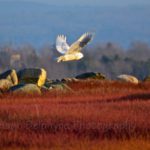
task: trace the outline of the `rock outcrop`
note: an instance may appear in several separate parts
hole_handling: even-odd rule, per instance
[[[41,68],[27,68],[20,70],[17,74],[18,76],[19,84],[25,84],[30,83],[35,84],[40,87],[44,85],[46,80],[47,74],[45,70]]]
[[[72,91],[72,89],[66,84],[58,80],[54,81],[48,81],[47,79],[47,82],[45,82],[44,86],[41,88],[46,91],[47,88],[48,90],[49,91],[53,90],[66,91]]]
[[[33,94],[36,95],[40,95],[41,94],[41,90],[40,89],[37,85],[33,84],[19,84],[15,86],[14,86],[9,89],[9,92],[12,92],[14,94],[20,94],[33,95]]]
[[[84,73],[76,76],[76,79],[96,79],[103,80],[107,78],[102,74],[100,73],[89,72],[85,73]]]
[[[124,82],[127,82],[137,84],[139,83],[139,81],[135,76],[123,74],[124,75],[121,75],[117,76],[117,80]]]
[[[12,82],[9,80],[5,79],[1,79],[0,82],[0,90],[3,94],[3,92],[7,92],[12,86],[14,86]]]
[[[145,77],[143,81],[146,82],[150,82],[150,76],[146,76],[148,77]]]
[[[18,83],[18,79],[16,71],[13,69],[12,70],[8,70],[1,74],[0,75],[0,80],[5,79],[10,81],[13,85],[17,85]]]

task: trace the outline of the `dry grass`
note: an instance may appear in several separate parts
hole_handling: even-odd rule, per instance
[[[63,150],[61,149],[70,150],[113,150],[138,150],[142,149],[146,150],[150,149],[150,121],[149,117],[150,115],[150,83],[143,83],[136,85],[111,81],[97,81],[92,80],[88,81],[84,81],[71,83],[69,85],[75,92],[62,92],[54,91],[49,93],[45,93],[41,96],[32,96],[10,95],[0,96],[0,148],[7,149],[11,148],[16,149],[44,149]]]

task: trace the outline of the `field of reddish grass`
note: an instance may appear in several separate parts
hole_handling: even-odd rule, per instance
[[[73,90],[68,92],[54,91],[39,96],[3,95],[0,96],[0,149],[29,149],[34,150],[38,149],[67,150],[142,150],[150,150],[150,83],[141,83],[137,85],[126,83],[121,83],[113,81],[100,81],[90,80],[88,81],[84,81],[69,83],[69,85]]]

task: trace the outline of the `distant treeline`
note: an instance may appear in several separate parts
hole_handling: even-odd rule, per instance
[[[0,46],[0,73],[10,68],[13,68],[17,70],[27,67],[41,67],[47,69],[48,77],[52,79],[60,79],[66,77],[72,77],[78,74],[85,72],[100,72],[104,74],[108,77],[113,79],[120,74],[129,74],[134,75],[140,79],[142,79],[150,74],[150,47],[147,43],[139,42],[134,42],[127,50],[113,43],[99,44],[92,47],[89,47],[83,50],[84,58],[78,61],[67,62],[61,63],[56,63],[56,59],[60,54],[56,51],[55,46],[49,45],[43,47],[37,50],[33,46],[29,45],[25,45],[17,48],[10,45],[6,45]]]

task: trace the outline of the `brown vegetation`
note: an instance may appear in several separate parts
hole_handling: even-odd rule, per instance
[[[70,82],[69,86],[74,90],[66,92],[54,91],[38,96],[4,95],[0,97],[0,147],[5,148],[22,149],[20,148],[31,149],[56,149],[60,150],[65,149],[78,150],[76,149],[87,150],[85,149],[94,150],[126,150],[124,149],[133,150],[141,149],[148,150],[150,146],[149,142],[150,138],[150,122],[149,118],[150,114],[150,83],[141,83],[137,85],[126,83],[121,83],[113,81],[107,81],[87,80],[89,81]]]

